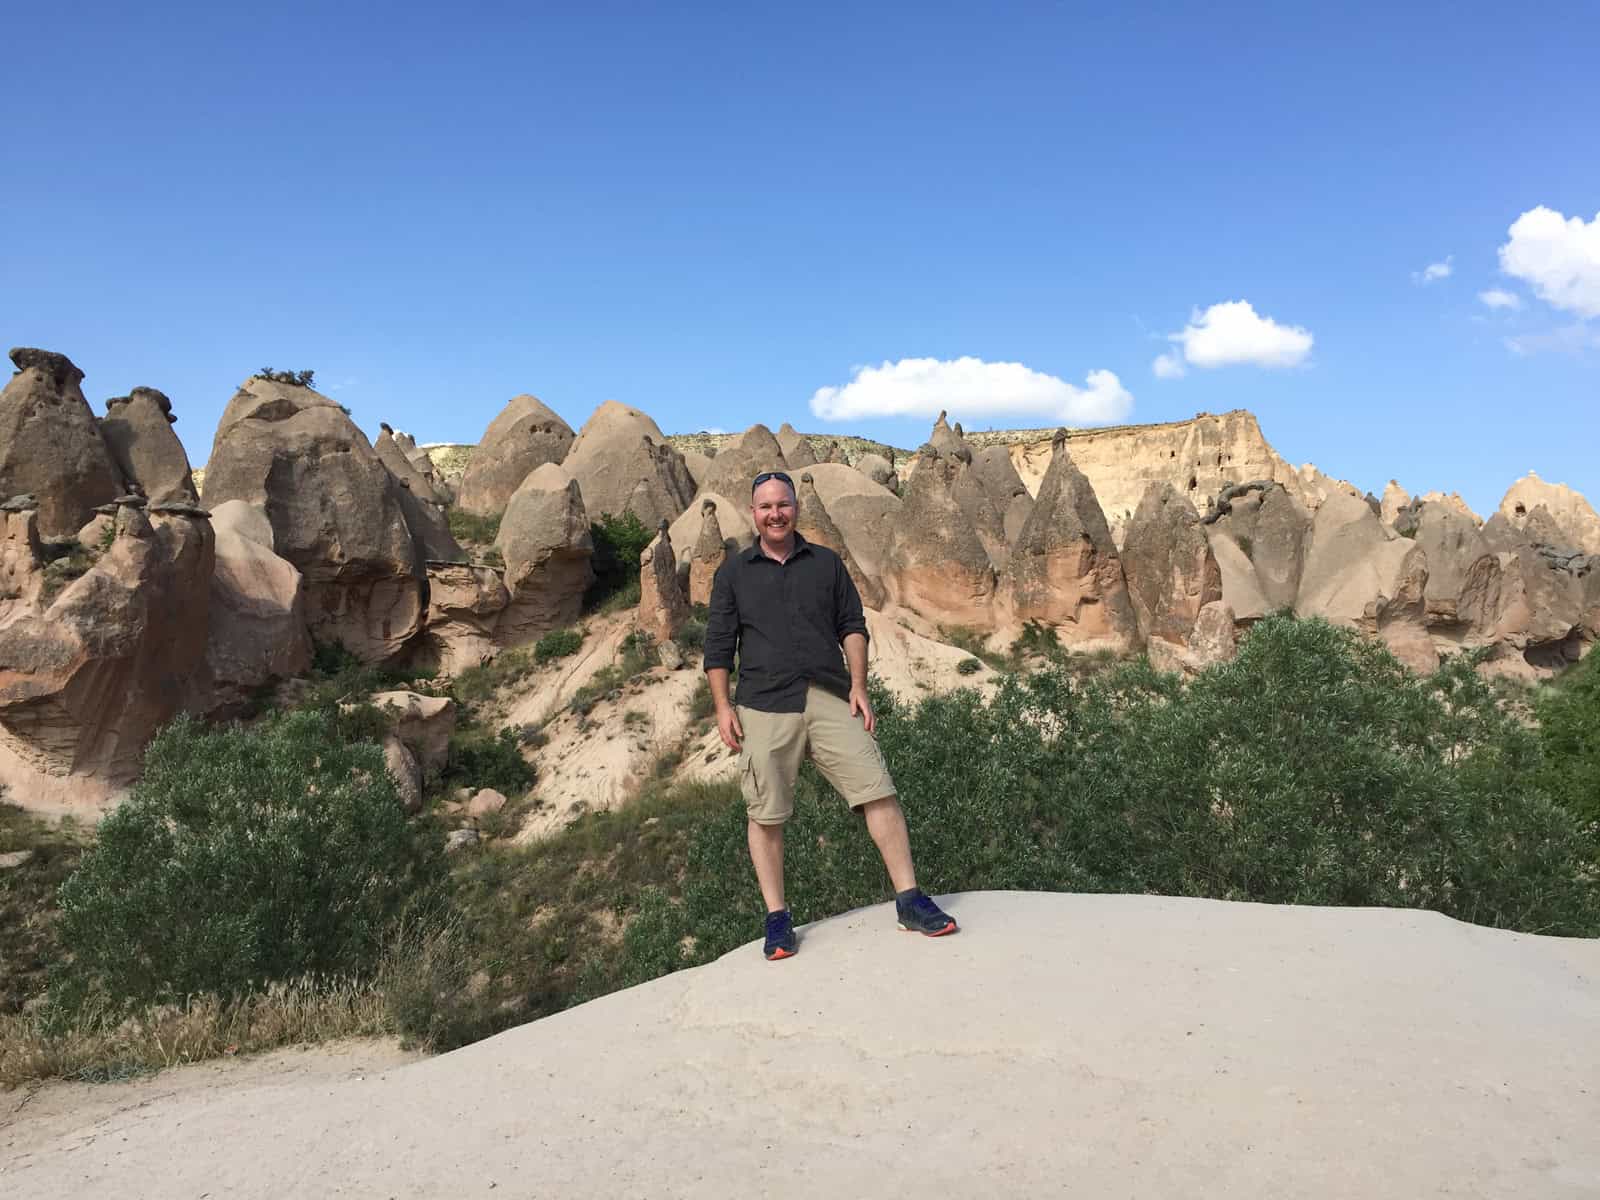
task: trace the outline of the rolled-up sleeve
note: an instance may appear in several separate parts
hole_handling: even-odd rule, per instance
[[[860,595],[842,560],[836,557],[836,575],[834,583],[834,605],[836,616],[836,631],[838,640],[842,643],[849,634],[858,633],[865,637],[869,637]]]
[[[737,647],[739,622],[737,604],[733,586],[734,559],[731,555],[715,573],[709,604],[709,612],[704,643],[703,669],[707,670],[718,669],[733,670]]]

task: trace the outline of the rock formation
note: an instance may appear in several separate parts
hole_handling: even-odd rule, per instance
[[[1530,473],[1514,483],[1502,499],[1499,510],[1514,527],[1522,528],[1535,510],[1542,506],[1549,515],[1564,544],[1578,548],[1587,554],[1600,555],[1600,517],[1583,494],[1563,484],[1549,484],[1539,478],[1535,472]]]
[[[1001,514],[1003,539],[1007,547],[1017,539],[1034,505],[1034,501],[1016,469],[1009,452],[1005,446],[989,446],[974,454],[972,473],[993,507]]]
[[[207,696],[202,705],[207,711],[228,710],[244,702],[254,691],[270,681],[299,675],[310,667],[312,650],[307,631],[302,572],[272,550],[272,529],[264,514],[241,501],[233,500],[220,504],[213,513],[214,565],[210,582],[209,625],[205,648]]]
[[[1402,511],[1412,504],[1411,496],[1392,479],[1386,485],[1381,501],[1380,515],[1382,522],[1392,528],[1396,526]]]
[[[689,600],[680,587],[676,556],[671,540],[668,522],[663,518],[659,523],[657,535],[642,553],[640,560],[641,599],[638,608],[638,628],[651,636],[658,645],[673,642],[689,614]]]
[[[562,463],[572,448],[576,436],[566,422],[534,396],[525,394],[514,397],[489,425],[472,456],[460,485],[457,502],[462,509],[485,516],[504,512],[513,494],[532,470],[548,463]]]
[[[887,459],[877,454],[870,453],[860,456],[854,467],[875,483],[891,491],[897,491],[900,482],[899,478],[894,468]]]
[[[426,624],[416,653],[418,660],[432,664],[444,674],[452,675],[490,660],[496,651],[495,637],[501,614],[507,607],[511,598],[499,571],[491,567],[461,563],[428,563],[429,603]]]
[[[866,608],[882,610],[886,600],[885,589],[879,581],[865,573],[851,551],[846,538],[832,519],[816,488],[813,472],[807,470],[799,478],[797,532],[806,539],[835,551],[840,557]]]
[[[935,624],[986,626],[993,621],[997,579],[989,557],[972,524],[955,497],[956,478],[968,465],[959,457],[939,451],[928,444],[919,451],[921,464],[906,486],[905,503],[887,555],[885,581],[895,602]]]
[[[1232,660],[1237,652],[1237,625],[1234,611],[1222,601],[1212,601],[1202,607],[1184,646],[1159,637],[1150,640],[1147,650],[1150,663],[1157,670],[1180,673],[1192,677],[1215,665]]]
[[[443,498],[434,487],[431,478],[418,469],[412,458],[398,442],[391,427],[386,423],[380,423],[380,435],[374,444],[374,451],[396,480],[406,486],[416,498],[427,503],[436,505],[441,503]]]
[[[857,470],[842,463],[819,463],[809,469],[819,497],[865,575],[883,581],[887,571],[888,552],[908,506],[896,494],[870,480]]]
[[[154,388],[134,388],[127,397],[118,397],[107,401],[107,415],[99,424],[101,434],[123,478],[153,503],[175,503],[198,504],[198,496],[185,450],[171,427],[175,420],[168,397]]]
[[[1138,630],[1118,552],[1092,486],[1066,450],[1066,432],[1058,430],[1051,466],[1042,479],[1035,505],[1011,551],[1004,584],[1012,615],[1017,622],[1038,621],[1058,629],[1064,642],[1096,644],[1121,649],[1135,644]]]
[[[405,493],[340,406],[311,389],[253,377],[230,402],[219,425],[202,489],[210,506],[235,498],[263,509],[272,525],[277,553],[295,565],[305,578],[307,615],[313,638],[338,642],[368,662],[393,658],[420,629],[424,615],[423,570],[401,499]]]
[[[512,496],[501,522],[496,544],[503,557],[509,601],[496,626],[496,639],[501,645],[514,646],[533,641],[545,633],[574,623],[581,609],[582,598],[593,577],[590,561],[593,551],[589,517],[577,481],[561,466],[547,463],[531,472]]]
[[[1151,483],[1127,527],[1120,558],[1140,636],[1148,642],[1159,640],[1180,646],[1187,645],[1202,607],[1222,599],[1221,572],[1198,516],[1190,502],[1169,483]]]
[[[927,444],[941,453],[948,455],[965,449],[970,457],[971,449],[961,435],[952,430],[947,421],[947,411],[940,410],[929,436]]]
[[[1466,646],[1482,645],[1492,638],[1499,618],[1502,568],[1499,557],[1492,549],[1475,522],[1450,504],[1439,502],[1414,503],[1408,507],[1414,540],[1427,557],[1428,577],[1424,593],[1426,624],[1435,637]]]
[[[662,517],[673,520],[690,504],[696,489],[681,454],[668,444],[653,420],[642,412],[608,400],[595,411],[574,442],[562,466],[579,485],[585,509],[595,521],[605,514],[619,516],[630,510],[645,524],[653,527]]]
[[[711,463],[706,479],[702,481],[702,489],[732,498],[748,498],[751,493],[753,479],[760,473],[777,470],[794,473],[786,459],[779,441],[764,425],[756,424],[720,449]]]
[[[1253,621],[1278,610],[1293,607],[1298,596],[1312,517],[1290,491],[1276,483],[1233,496],[1204,528],[1221,573],[1223,597],[1241,621]]]
[[[819,461],[812,445],[807,437],[797,432],[787,421],[780,428],[776,436],[783,459],[791,470],[800,470],[815,464]]]
[[[17,371],[0,393],[0,499],[29,493],[38,499],[37,529],[44,541],[68,541],[89,520],[95,507],[109,502],[123,491],[121,477],[80,386],[84,375],[66,356],[38,349],[20,348],[9,352]]]
[[[699,533],[693,545],[690,567],[688,597],[690,604],[708,604],[715,575],[727,557],[728,544],[722,533],[715,500],[707,498],[701,502],[701,524]]]
[[[214,539],[206,517],[146,509],[144,499],[130,496],[118,508],[112,541],[79,578],[72,579],[57,593],[25,586],[10,604],[0,636],[0,737],[17,756],[46,775],[91,774],[118,781],[132,778],[145,745],[156,729],[183,708],[205,663]],[[19,530],[8,514],[7,566],[17,568],[29,538],[26,512]]]

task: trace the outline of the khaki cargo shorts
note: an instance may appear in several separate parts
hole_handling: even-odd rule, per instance
[[[866,732],[861,717],[851,715],[849,703],[819,686],[809,686],[804,713],[770,713],[739,706],[737,711],[744,734],[739,764],[742,789],[750,819],[761,825],[782,825],[792,814],[795,783],[803,759],[808,752],[825,778],[854,809],[897,792],[876,740]]]

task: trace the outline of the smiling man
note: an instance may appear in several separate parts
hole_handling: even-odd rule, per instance
[[[795,781],[806,753],[850,806],[862,813],[894,887],[900,928],[934,937],[957,932],[957,924],[917,887],[906,825],[891,776],[872,734],[876,724],[867,693],[867,630],[859,595],[837,553],[806,541],[796,532],[797,500],[789,475],[773,470],[754,477],[750,510],[758,539],[751,548],[728,557],[714,578],[703,659],[723,743],[740,753],[739,769],[748,818],[748,845],[767,912],[764,952],[769,961],[793,956],[798,947],[784,892],[784,825],[792,813]],[[737,652],[739,667],[737,705],[730,695],[730,675]]]

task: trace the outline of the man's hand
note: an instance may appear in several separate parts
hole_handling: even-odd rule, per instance
[[[869,735],[875,732],[875,719],[865,687],[852,686],[849,697],[851,716],[859,715],[863,718],[865,730]]]
[[[730,704],[718,709],[717,720],[721,738],[725,745],[736,752],[741,750],[743,735],[742,727],[735,708]]]

